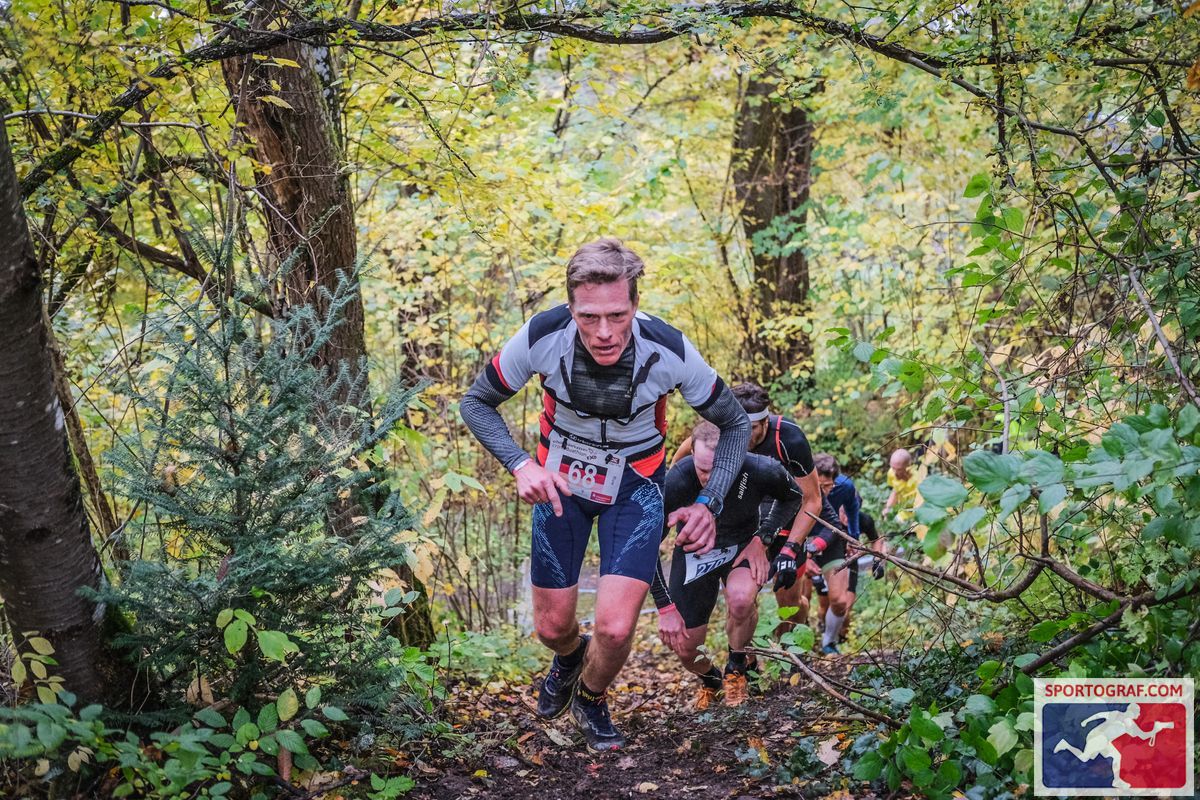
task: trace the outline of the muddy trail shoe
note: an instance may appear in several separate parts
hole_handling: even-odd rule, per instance
[[[821,652],[826,655],[839,655],[840,651],[836,645],[830,644],[826,644],[821,647]]]
[[[594,751],[603,752],[620,749],[625,745],[625,737],[612,724],[607,702],[603,699],[596,703],[582,701],[577,697],[571,702],[571,713],[576,723],[583,733],[589,748]]]
[[[715,700],[719,690],[706,686],[702,686],[698,688],[694,701],[693,708],[696,712],[702,712],[708,710]]]
[[[583,668],[585,651],[590,640],[590,636],[581,636],[583,644],[576,654],[577,662],[571,666],[564,666],[560,657],[556,655],[552,661],[550,669],[539,691],[537,706],[537,716],[547,719],[557,718],[565,712],[572,699]]]
[[[731,672],[725,674],[723,680],[723,691],[724,695],[723,704],[727,707],[738,707],[749,699],[746,674]]]

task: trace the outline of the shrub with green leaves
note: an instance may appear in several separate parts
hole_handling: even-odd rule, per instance
[[[385,569],[404,567],[413,556],[401,535],[414,521],[387,483],[374,451],[401,417],[413,391],[399,391],[377,409],[368,409],[365,370],[348,364],[318,367],[318,355],[352,296],[349,278],[319,304],[329,312],[320,316],[310,307],[290,308],[283,319],[262,319],[232,297],[215,309],[210,298],[158,312],[146,320],[149,338],[158,352],[128,388],[144,420],[143,434],[111,452],[121,490],[139,511],[123,531],[130,550],[144,556],[126,565],[118,584],[100,597],[130,616],[132,627],[119,643],[136,651],[167,706],[182,699],[186,687],[203,682],[241,707],[252,707],[256,697],[288,687],[322,686],[364,707],[386,708],[396,696],[425,703],[433,674],[415,679],[405,646],[387,634],[386,622],[417,596],[415,591],[390,593],[385,603],[370,586]]]

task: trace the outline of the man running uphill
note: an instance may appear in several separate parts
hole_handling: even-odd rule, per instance
[[[724,501],[724,509],[718,518],[715,547],[705,555],[687,551],[677,544],[672,557],[669,583],[665,584],[659,571],[651,589],[660,617],[660,637],[679,657],[684,667],[700,677],[701,685],[694,708],[704,711],[723,687],[725,706],[738,706],[747,699],[746,656],[743,650],[752,638],[757,622],[757,593],[771,573],[766,549],[783,527],[796,517],[804,496],[783,465],[762,456],[748,455]],[[714,456],[721,432],[710,422],[700,422],[692,434],[692,455],[673,466],[667,475],[665,499],[667,512],[685,506],[699,493],[710,491]],[[729,652],[724,676],[699,649],[706,640],[708,623],[722,583],[725,587]],[[760,504],[769,500],[769,511],[760,519]]]
[[[580,247],[567,266],[567,304],[533,316],[480,374],[460,404],[463,419],[476,437],[514,475],[521,500],[533,504],[531,569],[535,628],[540,640],[556,654],[538,697],[538,715],[555,718],[569,707],[591,748],[601,750],[621,748],[624,738],[611,721],[604,693],[627,659],[640,607],[657,568],[659,539],[664,522],[662,494],[666,396],[674,390],[722,431],[707,491],[670,515],[668,525],[682,524],[676,541],[688,552],[705,553],[711,549],[722,498],[742,465],[750,424],[729,390],[681,332],[658,319],[638,312],[637,282],[645,270],[640,258],[616,239],[603,239]],[[537,373],[544,391],[536,460],[516,444],[496,407],[515,394]],[[594,641],[580,634],[576,614],[578,576],[594,522],[597,526],[602,564],[595,609]]]

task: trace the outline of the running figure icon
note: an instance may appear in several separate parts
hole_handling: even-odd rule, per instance
[[[1103,721],[1088,733],[1082,751],[1063,738],[1054,746],[1054,752],[1068,751],[1082,762],[1089,762],[1099,757],[1106,757],[1112,760],[1113,788],[1128,789],[1131,785],[1120,777],[1121,753],[1112,743],[1124,734],[1148,741],[1153,747],[1160,731],[1174,728],[1174,722],[1156,721],[1150,731],[1143,730],[1136,722],[1142,710],[1137,703],[1130,703],[1123,712],[1118,710],[1099,712],[1083,720],[1079,726],[1084,727],[1097,720]]]

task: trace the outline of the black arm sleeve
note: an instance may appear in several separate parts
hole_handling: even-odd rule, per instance
[[[778,533],[795,519],[803,503],[803,493],[789,472],[779,462],[763,460],[770,465],[766,472],[756,476],[765,494],[774,500],[769,512],[765,514],[755,535],[766,545],[770,545]]]
[[[700,412],[702,417],[716,425],[722,431],[714,454],[714,464],[705,489],[705,495],[724,498],[742,467],[748,447],[751,427],[747,415],[727,386],[722,385],[718,397]]]
[[[529,454],[517,445],[497,408],[499,404],[510,397],[497,390],[488,379],[485,372],[480,374],[460,402],[460,414],[464,422],[474,435],[497,460],[510,472],[524,461],[530,458]]]
[[[695,487],[698,482],[687,478],[695,475],[692,459],[688,456],[671,468],[666,477],[664,488],[664,519],[660,543],[666,540],[670,532],[666,524],[666,519],[671,512],[692,502],[695,497]],[[656,556],[655,574],[651,583],[650,592],[657,609],[661,610],[672,604],[662,567],[660,556]]]

